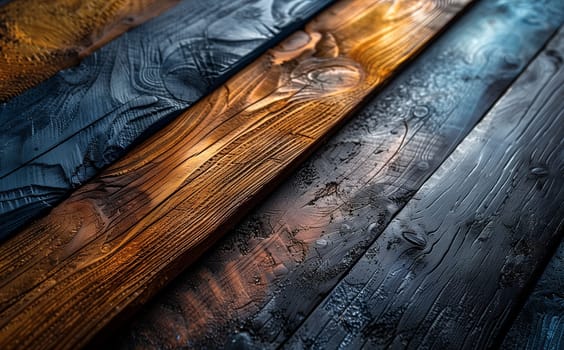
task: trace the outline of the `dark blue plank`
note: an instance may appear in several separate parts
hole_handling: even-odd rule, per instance
[[[331,2],[330,0],[237,0],[190,1],[186,0],[163,15],[125,34],[85,59],[79,66],[65,70],[36,87],[0,106],[0,239],[4,238],[31,218],[50,208],[72,190],[86,181],[125,152],[128,147],[172,118],[223,82],[240,68],[290,32],[303,24],[305,20]]]
[[[501,348],[509,350],[525,349],[530,350],[542,349],[549,350],[559,350],[564,348],[564,243],[561,243],[557,251],[544,271],[540,279],[504,340]]]

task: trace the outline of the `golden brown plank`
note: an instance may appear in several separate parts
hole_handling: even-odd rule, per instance
[[[43,81],[62,69],[72,66],[95,50],[131,28],[161,13],[178,2],[179,0],[15,0],[0,8],[0,103]]]
[[[263,56],[146,142],[135,149],[124,159],[82,188],[53,210],[49,216],[34,223],[0,248],[0,348],[60,345],[72,347],[82,344],[116,316],[131,309],[151,295],[195,259],[242,215],[279,179],[310,152],[319,141],[346,118],[364,98],[397,70],[401,63],[413,56],[470,0],[425,1],[345,0],[324,12],[306,27]]]

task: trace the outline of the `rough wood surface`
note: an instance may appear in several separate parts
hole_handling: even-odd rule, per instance
[[[274,346],[285,340],[340,279],[428,177],[499,97],[564,20],[564,4],[560,1],[498,1],[479,2],[370,103],[358,116],[291,177],[258,209],[193,268],[175,280],[171,287],[143,310],[141,319],[120,333],[122,347],[174,348],[186,346],[216,348],[231,342],[251,347]]]
[[[564,241],[548,264],[535,288],[505,338],[501,348],[509,350],[518,350],[522,349],[531,350],[541,349],[552,350],[559,350],[564,348]]]
[[[220,88],[195,105],[98,177],[76,191],[44,218],[35,222],[0,247],[0,347],[58,346],[71,347],[83,343],[112,319],[152,294],[207,248],[275,182],[312,150],[319,141],[346,118],[364,98],[397,70],[401,63],[414,56],[469,0],[442,1],[391,2],[383,0],[346,0],[335,5],[242,71]]]
[[[427,181],[346,276],[305,321],[285,346],[291,348],[310,346],[321,348],[351,347],[382,348],[401,348],[481,349],[491,348],[502,335],[500,331],[518,304],[518,300],[538,268],[542,266],[564,231],[564,141],[561,128],[564,120],[564,29],[525,71],[488,114],[465,139],[432,177]]]
[[[133,27],[161,13],[176,4],[178,0],[15,0],[0,8],[0,102],[3,102],[46,79],[62,69],[72,66],[101,46]]]
[[[226,0],[198,1],[184,0],[170,11],[121,36],[82,61],[80,65],[63,71],[36,87],[0,106],[0,240],[31,219],[46,211],[125,152],[130,145],[167,122],[204,95],[210,92],[231,75],[289,33],[304,24],[307,19],[333,0]]]

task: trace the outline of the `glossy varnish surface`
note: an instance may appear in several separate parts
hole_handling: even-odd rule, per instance
[[[77,66],[61,71],[51,78],[0,106],[0,240],[5,238],[28,221],[48,210],[71,192],[124,154],[127,149],[168,122],[183,110],[227,80],[232,75],[297,28],[301,28],[310,17],[329,4],[333,0],[214,0],[200,1],[184,0],[171,10],[115,39],[86,58]],[[46,8],[58,8],[50,1]],[[54,18],[49,18],[45,25],[53,24]],[[13,18],[20,21],[26,18],[22,15]]]
[[[44,218],[32,224],[0,247],[0,342],[2,347],[36,345],[73,347],[83,343],[112,319],[146,298],[197,257],[286,172],[307,154],[330,131],[342,122],[365,97],[397,70],[400,64],[413,56],[469,1],[433,1],[395,2],[372,0],[341,1],[316,18],[302,31],[296,33],[252,64],[91,182],[81,188]]]
[[[3,102],[51,76],[60,70],[78,63],[80,59],[88,55],[93,51],[129,29],[161,13],[175,4],[180,0],[13,0],[0,8],[0,102]]]
[[[467,12],[370,103],[341,131],[293,175],[262,205],[193,268],[177,278],[170,288],[144,309],[143,316],[121,333],[123,348],[132,346],[161,348],[190,346],[215,348],[233,343],[261,347],[273,347],[284,342],[366,251],[391,220],[482,117],[542,48],[564,20],[564,3],[558,0],[544,1],[526,1],[499,0],[479,2]]]

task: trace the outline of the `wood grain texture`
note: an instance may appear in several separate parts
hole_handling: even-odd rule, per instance
[[[36,87],[0,106],[0,239],[5,238],[31,219],[46,211],[124,153],[130,146],[172,119],[183,110],[224,82],[227,78],[298,27],[333,0],[230,0],[194,1],[186,0],[179,3],[174,9],[130,31],[89,56],[76,67],[65,70]]]
[[[513,350],[525,349],[530,350],[538,349],[557,350],[564,348],[564,243],[561,243],[557,251],[544,271],[532,294],[528,297],[527,301],[505,338],[501,347],[502,349]]]
[[[479,2],[451,27],[384,90],[372,102],[289,179],[262,205],[193,268],[175,280],[171,287],[143,310],[141,318],[121,333],[120,345],[124,348],[174,348],[183,346],[217,348],[229,344],[262,347],[274,347],[284,341],[344,275],[398,212],[501,95],[561,24],[564,17],[564,4],[560,1],[518,1],[498,0]]]
[[[133,27],[161,13],[176,4],[180,0],[53,0],[49,1],[37,0],[18,0],[7,3],[0,10],[0,102],[4,102],[29,88],[50,77],[60,70],[76,64],[83,58],[106,43]]]
[[[99,177],[77,190],[46,217],[35,222],[0,247],[0,347],[41,345],[47,347],[63,344],[68,348],[83,343],[113,318],[152,294],[207,248],[275,182],[312,150],[319,141],[346,118],[364,98],[397,70],[401,63],[413,57],[469,0],[443,1],[392,2],[379,0],[349,0],[339,2],[312,21],[306,27],[260,58],[107,170]]]
[[[564,232],[564,141],[561,128],[564,120],[564,28],[486,116],[395,218],[362,258],[321,304],[308,317],[285,346],[289,348],[308,346],[327,348],[338,347],[476,349],[491,348],[503,335],[500,331],[517,305],[519,297],[539,267],[543,267],[547,256]]]

